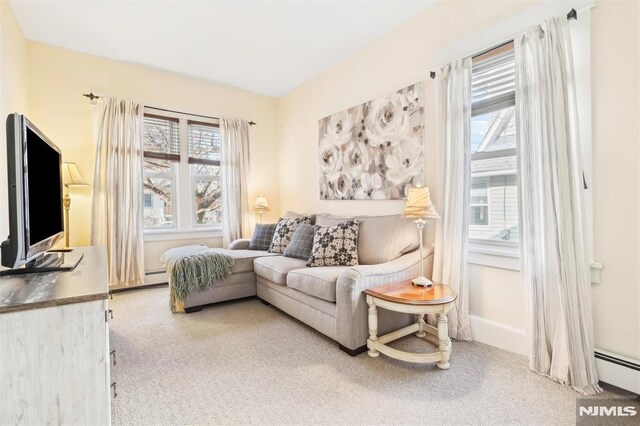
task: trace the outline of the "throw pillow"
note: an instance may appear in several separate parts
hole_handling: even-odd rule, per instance
[[[293,235],[290,242],[285,249],[283,255],[287,257],[297,258],[299,259],[308,260],[311,254],[315,232],[315,227],[309,224],[301,223],[296,230]]]
[[[274,224],[256,224],[256,226],[249,245],[249,250],[258,250],[265,251],[269,250],[275,231],[277,224],[273,223]]]
[[[271,253],[278,253],[282,254],[289,243],[293,234],[301,223],[310,224],[311,219],[308,217],[301,217],[303,218],[288,219],[280,218],[278,222],[268,251]]]
[[[358,265],[358,245],[359,219],[354,219],[331,226],[325,227],[316,225],[312,253],[306,265],[312,267],[327,266],[353,266]]]

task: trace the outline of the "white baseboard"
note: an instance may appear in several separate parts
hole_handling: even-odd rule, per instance
[[[483,343],[522,355],[528,355],[528,350],[526,332],[523,330],[491,320],[483,318],[478,316],[470,315],[471,331],[474,340]]]
[[[522,355],[528,356],[528,345],[526,331],[478,316],[470,315],[470,321],[473,340]],[[596,367],[600,381],[616,386],[640,395],[640,371],[605,359],[596,358]],[[595,348],[596,352],[631,364],[640,365],[640,361]]]
[[[596,348],[596,367],[600,381],[607,383],[632,392],[636,394],[640,394],[640,371],[630,367],[617,364],[616,362],[598,358],[599,354],[614,358],[619,361],[626,362],[640,366],[640,361],[625,357]]]

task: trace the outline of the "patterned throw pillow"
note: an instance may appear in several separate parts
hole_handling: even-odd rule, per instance
[[[296,230],[293,235],[290,242],[285,249],[283,255],[287,257],[297,258],[299,259],[308,260],[311,254],[315,232],[315,227],[309,224],[301,223]]]
[[[256,224],[256,226],[249,245],[249,250],[256,250],[267,251],[270,247],[275,231],[277,224],[273,223],[274,224]]]
[[[293,234],[301,223],[310,224],[311,219],[308,217],[300,217],[302,218],[288,219],[280,218],[278,222],[268,251],[271,253],[283,253],[285,249],[290,242]]]
[[[331,226],[325,227],[316,225],[312,253],[306,265],[312,267],[327,266],[353,266],[358,265],[358,255],[357,246],[359,227],[359,219],[354,219]]]

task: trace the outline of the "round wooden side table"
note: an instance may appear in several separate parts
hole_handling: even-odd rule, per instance
[[[448,324],[447,313],[452,307],[458,295],[448,286],[437,282],[431,287],[414,286],[410,281],[410,280],[365,290],[366,299],[369,306],[368,315],[369,337],[367,341],[368,353],[369,357],[378,357],[381,352],[390,357],[409,362],[418,363],[424,363],[437,362],[437,366],[441,369],[448,369],[451,350],[451,341],[448,334]],[[412,314],[416,314],[416,322],[406,327],[382,336],[377,336],[378,321],[377,312],[378,307],[393,311]],[[391,347],[386,344],[415,332],[416,337],[425,338],[427,333],[438,337],[438,351],[430,353],[414,353],[402,351]],[[424,317],[428,314],[438,314],[437,328],[425,323]]]

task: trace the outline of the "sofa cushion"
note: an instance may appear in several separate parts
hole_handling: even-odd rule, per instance
[[[358,265],[358,242],[359,220],[353,219],[334,226],[325,227],[316,225],[312,253],[306,265],[311,267],[328,266],[351,266]]]
[[[387,216],[381,216],[361,217],[359,234],[358,249],[359,263],[363,265],[372,265],[388,262],[416,249],[419,245],[419,235],[417,227],[413,220],[403,218],[399,215],[391,215]]]
[[[311,220],[310,218],[305,216],[300,218],[291,219],[279,218],[270,247],[268,251],[272,253],[278,253],[282,254],[289,243],[295,231],[301,223],[305,223],[310,224]]]
[[[290,219],[301,218],[307,217],[310,218],[310,224],[313,225],[315,224],[316,216],[315,214],[301,214],[296,212],[290,211],[286,211],[283,217],[286,219]]]
[[[248,272],[253,272],[254,268],[254,259],[264,257],[268,257],[279,256],[276,254],[268,253],[267,251],[247,250],[231,250],[217,249],[220,250],[234,259],[234,263],[232,269],[232,274]]]
[[[286,279],[287,275],[291,270],[303,268],[306,262],[304,260],[281,256],[272,256],[270,257],[262,257],[254,259],[254,270],[257,275],[265,279],[280,285],[286,285]]]
[[[332,302],[336,302],[336,283],[341,274],[350,267],[342,266],[332,266],[330,267],[322,267],[298,269],[290,271],[287,277],[287,286],[308,295]]]
[[[285,249],[283,254],[288,257],[292,257],[305,260],[305,261],[309,259],[312,250],[315,232],[315,226],[303,223],[298,226],[298,227],[294,233],[290,242]]]
[[[323,213],[316,216],[315,224],[321,226],[333,226],[343,222],[351,220],[356,217],[345,217],[330,215],[332,214]]]
[[[273,223],[274,224],[256,224],[249,246],[249,250],[262,250],[266,251],[270,248],[273,238],[277,224]]]

